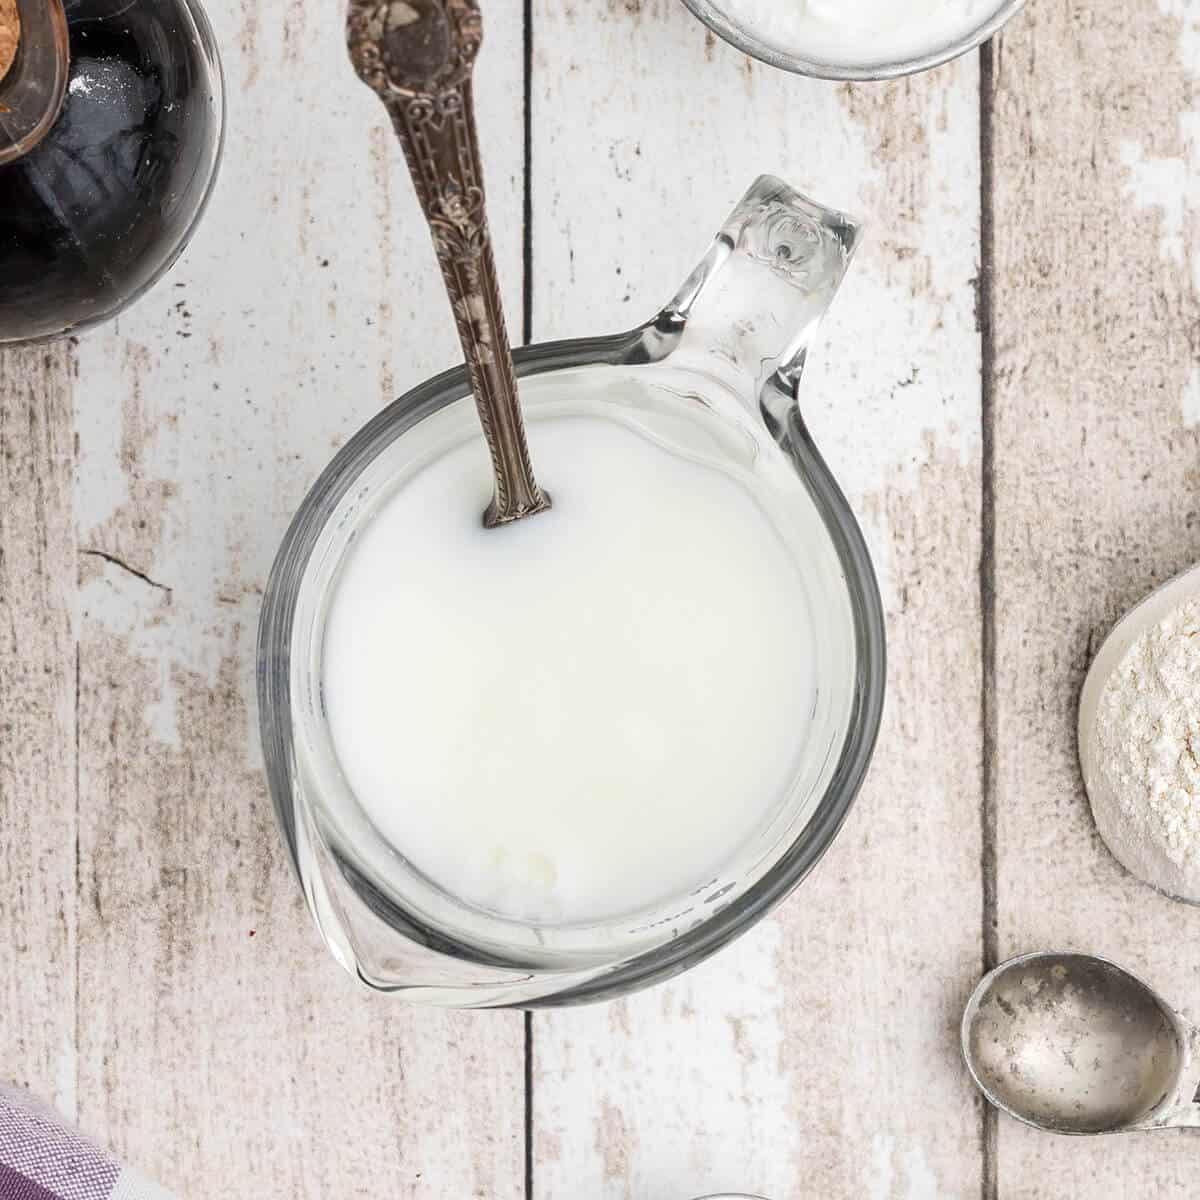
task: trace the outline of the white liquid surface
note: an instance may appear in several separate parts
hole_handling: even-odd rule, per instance
[[[459,898],[512,919],[566,923],[598,921],[641,910],[701,888],[769,818],[789,793],[814,701],[813,632],[807,594],[792,556],[747,487],[722,472],[678,456],[616,420],[575,416],[534,421],[529,434],[538,475],[553,495],[553,511],[491,532],[479,524],[492,482],[481,440],[461,445],[429,464],[385,500],[349,552],[334,592],[323,644],[323,689],[335,750],[349,785],[380,833],[430,879]]]
[[[817,62],[866,68],[909,61],[943,49],[971,35],[1001,7],[1002,0],[717,0],[716,6],[736,24],[773,47]]]

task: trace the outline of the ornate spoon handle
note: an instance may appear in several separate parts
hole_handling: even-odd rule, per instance
[[[471,74],[481,41],[481,22],[476,0],[350,0],[347,29],[351,57],[359,77],[383,100],[403,148],[421,206],[427,218],[453,310],[495,476],[495,494],[484,515],[484,524],[491,528],[550,508],[550,499],[534,479],[522,418],[485,210],[484,189],[472,100]]]

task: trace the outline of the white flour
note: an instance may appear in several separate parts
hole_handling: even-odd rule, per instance
[[[1094,780],[1089,780],[1089,790],[1098,828],[1116,857],[1137,876],[1173,896],[1200,901],[1200,600],[1190,599],[1169,612],[1163,620],[1142,633],[1117,665],[1101,694],[1093,735]]]

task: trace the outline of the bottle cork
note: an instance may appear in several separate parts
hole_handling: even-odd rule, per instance
[[[15,0],[0,0],[0,82],[4,79],[15,57],[20,35],[20,22]]]

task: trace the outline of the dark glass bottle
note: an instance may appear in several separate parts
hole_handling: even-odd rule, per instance
[[[215,176],[223,135],[223,100],[219,62],[208,21],[193,0],[15,0],[21,20],[16,57],[0,84],[0,343],[52,337],[110,319],[151,286],[181,253],[206,203]]]

